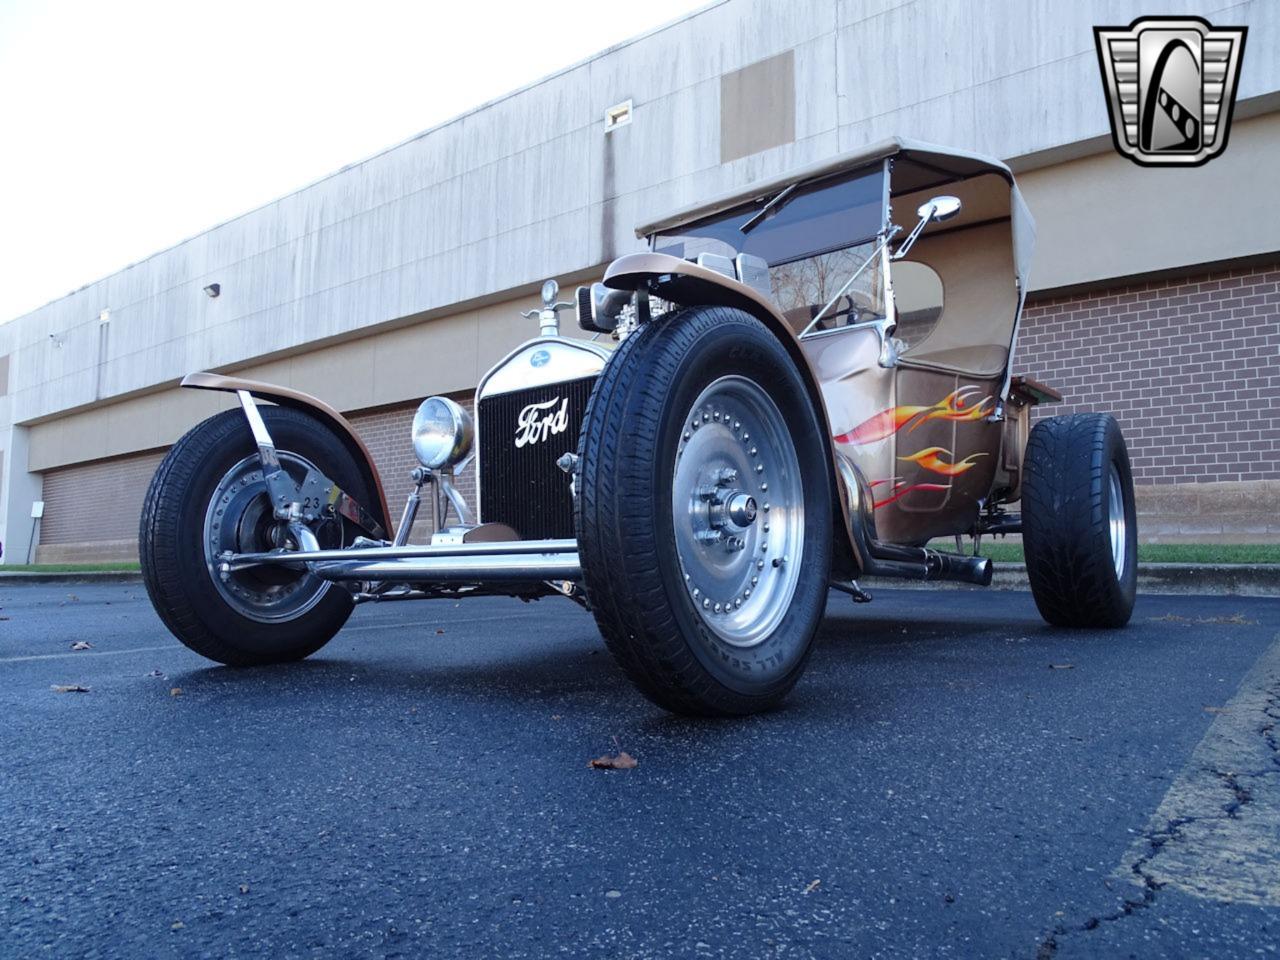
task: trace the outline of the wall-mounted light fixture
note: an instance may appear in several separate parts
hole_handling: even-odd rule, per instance
[[[52,343],[55,348],[61,348],[64,344],[66,338],[61,337],[54,333],[49,333],[48,335]]]
[[[110,309],[104,309],[100,311],[98,319],[100,324],[104,325],[110,322]]]
[[[605,112],[605,132],[608,133],[621,126],[628,124],[632,121],[632,98],[608,108]]]
[[[220,283],[214,282],[204,287],[203,290],[206,295],[211,298],[217,298],[220,294],[221,288]]]

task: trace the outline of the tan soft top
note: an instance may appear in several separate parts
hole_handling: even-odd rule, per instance
[[[967,177],[986,172],[996,172],[1013,183],[1013,176],[1008,166],[996,159],[921,141],[893,137],[831,158],[791,170],[785,173],[679,209],[637,227],[636,236],[643,237],[694,221],[749,201],[766,197],[792,183],[860,167],[900,154],[908,154],[912,159],[958,177]]]

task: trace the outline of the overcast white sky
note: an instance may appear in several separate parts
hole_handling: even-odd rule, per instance
[[[704,5],[706,0],[463,2],[224,0],[213,2],[120,0],[0,0],[0,323],[125,266],[593,53]]]

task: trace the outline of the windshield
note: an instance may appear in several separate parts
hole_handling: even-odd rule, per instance
[[[880,263],[867,263],[868,259],[877,256],[878,241],[869,241],[854,246],[794,261],[770,269],[775,300],[790,326],[798,332],[813,333],[833,330],[886,317],[883,272]]]
[[[742,227],[749,224],[767,203],[779,197],[780,190],[763,199],[653,237],[652,250],[692,260],[704,252],[732,258],[741,252],[765,259],[771,268],[851,247],[882,232],[885,219],[884,164],[852,174],[843,174],[798,187],[744,233]]]

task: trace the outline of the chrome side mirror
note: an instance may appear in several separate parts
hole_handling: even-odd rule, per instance
[[[961,202],[957,197],[949,195],[940,195],[931,199],[917,209],[917,216],[922,219],[930,219],[940,222],[950,219],[961,211]]]
[[[919,221],[891,258],[895,260],[901,259],[907,254],[926,226],[931,222],[940,222],[950,219],[959,213],[962,205],[958,197],[947,195],[939,195],[922,204],[917,211]]]

